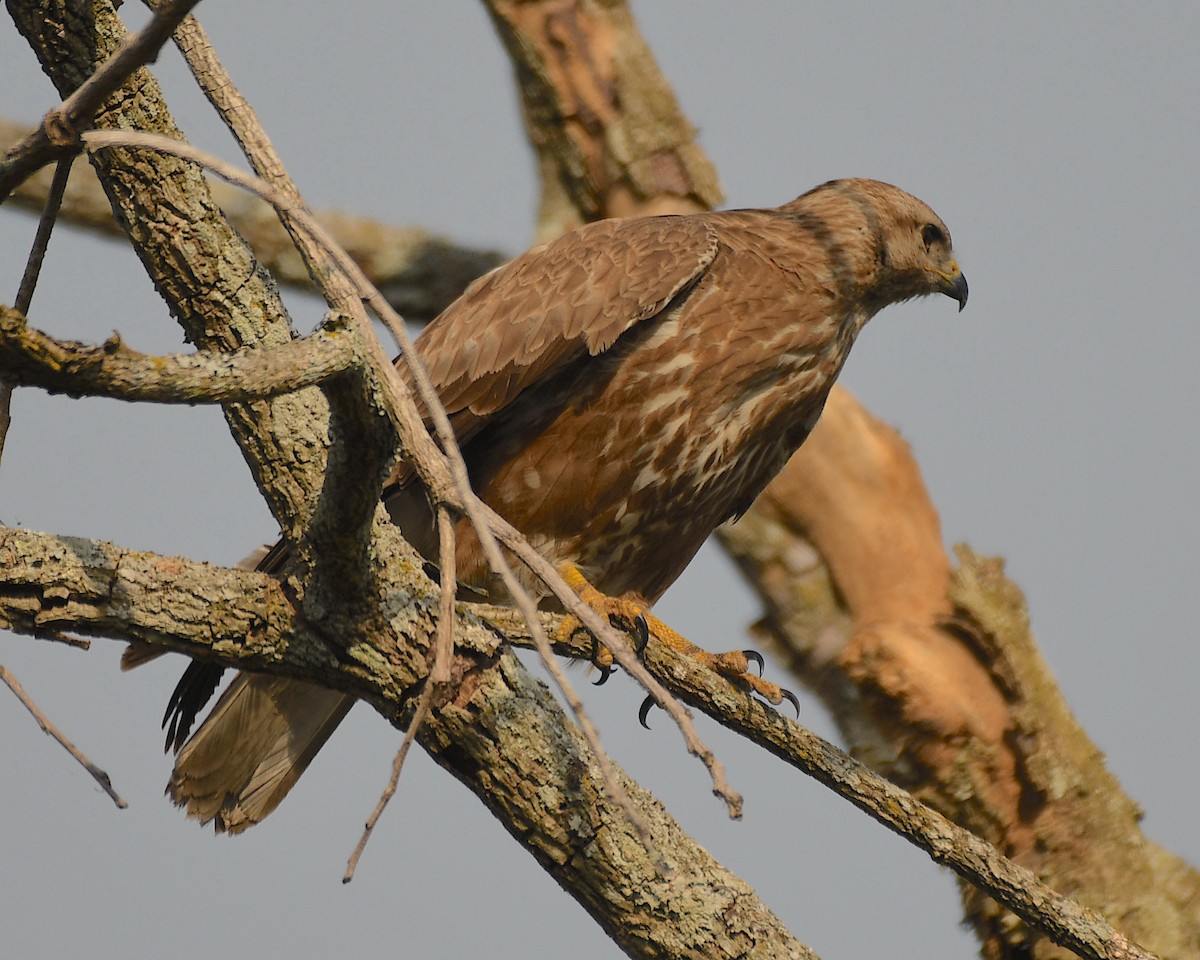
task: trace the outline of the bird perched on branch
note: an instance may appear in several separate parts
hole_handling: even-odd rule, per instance
[[[478,280],[423,332],[415,346],[450,418],[477,494],[519,529],[605,614],[633,615],[648,609],[677,577],[718,524],[741,515],[808,436],[861,328],[883,306],[938,292],[966,305],[968,288],[953,254],[949,230],[926,204],[896,187],[870,180],[839,180],[824,184],[778,208],[601,221],[540,246]],[[168,742],[180,751],[168,792],[191,815],[221,831],[241,832],[274,809],[346,713],[353,698],[299,681],[241,673],[191,739],[183,743],[198,711],[214,691],[221,668],[197,660],[188,669],[168,710]],[[423,493],[402,471],[385,495],[392,516],[415,547],[436,563],[437,540]],[[741,651],[714,657],[652,620],[651,632],[777,704],[786,693],[750,671]],[[456,564],[460,582],[495,601],[506,596],[466,521],[458,524]]]

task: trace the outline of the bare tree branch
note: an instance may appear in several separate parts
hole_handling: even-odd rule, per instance
[[[51,233],[57,218],[74,158],[68,157],[59,160],[55,167],[50,189],[45,206],[40,217],[35,237],[15,301],[16,310],[28,314],[48,245]]]
[[[715,169],[695,140],[696,132],[688,122],[634,22],[628,3],[562,3],[485,0],[484,4],[512,60],[516,74],[527,131],[538,158],[542,192],[538,226],[540,239],[547,239],[590,220],[606,217],[667,213],[689,213],[711,208],[720,202],[721,190]]]
[[[43,731],[54,739],[91,775],[119,809],[126,809],[128,804],[113,788],[109,775],[90,761],[45,715],[26,693],[16,677],[5,666],[0,665],[0,680],[5,683],[35,719]]]
[[[29,326],[20,312],[0,306],[0,374],[15,385],[36,387],[73,396],[102,396],[132,401],[187,404],[244,402],[267,398],[322,383],[346,371],[357,359],[338,323],[322,327],[309,336],[262,350],[244,350],[233,353],[202,352],[186,355],[150,356],[131,351],[116,335],[101,345],[59,340]]]
[[[154,60],[179,23],[199,0],[176,0],[159,11],[139,34],[124,36],[109,59],[77,87],[61,105],[47,114],[40,127],[19,144],[10,149],[0,165],[0,201],[6,198],[20,181],[37,169],[64,152],[75,152],[80,125],[88,123],[107,98],[120,88],[134,71]]]
[[[501,264],[508,258],[500,252],[466,247],[417,227],[398,227],[340,211],[315,211],[318,222],[351,257],[395,309],[411,321],[423,323],[433,319],[477,277]],[[210,184],[213,199],[253,249],[258,262],[282,283],[311,289],[312,280],[272,207],[256,196],[217,182]],[[62,222],[112,236],[124,236],[94,171],[86,164],[74,164],[61,211]],[[7,201],[13,206],[39,212],[44,207],[52,179],[49,167],[25,179]],[[0,119],[0,149],[13,145],[29,132],[27,126]]]
[[[51,233],[59,211],[73,159],[68,157],[59,160],[54,173],[49,193],[39,219],[37,230],[15,300],[16,309],[22,313],[28,313],[47,250]],[[5,443],[11,420],[11,398],[14,385],[10,379],[0,375],[0,461],[2,461]]]
[[[608,792],[589,747],[545,689],[502,649],[502,636],[467,605],[460,605],[450,688],[434,693],[432,711],[417,736],[426,750],[468,784],[522,842],[617,940],[640,956],[754,955],[811,957],[741,880],[727,872],[690,839],[655,799],[614,767],[625,793],[650,826],[653,848],[670,868],[664,875]],[[381,548],[408,552],[409,563],[383,563],[390,626],[389,636],[358,635],[354,622],[333,616],[314,619],[273,576],[127,550],[108,544],[0,527],[0,624],[22,633],[69,626],[82,633],[132,639],[195,655],[200,652],[222,664],[305,679],[366,699],[394,725],[405,727],[416,707],[415,689],[427,679],[439,597],[394,531],[380,531]],[[335,652],[326,641],[329,631],[345,631],[347,646]]]
[[[894,832],[926,851],[935,862],[941,863],[1079,956],[1102,960],[1118,960],[1125,957],[1151,958],[1155,955],[1114,929],[1103,917],[1054,891],[1032,872],[1000,854],[992,845],[962,828],[822,738],[741,691],[687,657],[652,639],[644,654],[647,664],[675,695],[826,786]],[[479,608],[480,614],[503,630],[511,643],[522,645],[524,630],[508,610]],[[586,644],[560,643],[560,651],[586,657]]]
[[[349,692],[373,702],[393,723],[405,700],[392,701],[397,681],[389,668],[357,662],[352,672],[341,659],[331,656],[323,640],[327,622],[318,633],[306,627],[302,610],[278,611],[285,599],[270,576],[123,551],[110,546],[0,528],[0,618],[24,633],[45,625],[91,633],[102,633],[187,651],[204,648],[222,662],[249,668],[265,666]],[[827,742],[769,708],[689,658],[653,641],[646,650],[647,663],[676,695],[831,788],[895,832],[907,838],[1080,956],[1104,960],[1154,956],[1120,934],[1098,915],[1058,895],[1032,874]],[[513,610],[466,604],[461,607],[467,650],[494,656],[500,636],[531,644],[528,626]],[[235,614],[229,626],[221,618],[195,619],[177,614],[195,607],[214,590],[224,598],[223,606]],[[428,626],[410,640],[429,651]],[[586,656],[587,647],[562,644],[559,651]],[[426,625],[431,618],[431,600],[419,602]],[[556,627],[559,618],[543,614],[543,629]],[[108,590],[117,601],[106,608],[98,601]],[[504,633],[480,632],[485,621]]]

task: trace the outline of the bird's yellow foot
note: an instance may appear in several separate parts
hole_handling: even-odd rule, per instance
[[[574,565],[563,563],[558,571],[586,604],[620,628],[638,633],[637,653],[641,654],[651,634],[660,642],[693,659],[737,684],[759,694],[775,706],[789,700],[799,715],[799,704],[793,693],[762,678],[763,659],[755,650],[735,650],[715,655],[697,646],[649,612],[646,603],[630,597],[611,597],[595,588]],[[603,684],[614,670],[612,653],[597,643],[591,662],[602,672],[595,685]],[[557,640],[569,639],[582,626],[575,616],[567,616],[558,630]],[[639,716],[644,727],[648,707],[645,703]],[[759,673],[750,672],[751,662],[757,665]]]

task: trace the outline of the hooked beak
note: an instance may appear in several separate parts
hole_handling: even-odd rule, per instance
[[[940,281],[939,288],[942,293],[956,300],[959,304],[959,313],[965,306],[968,299],[968,284],[956,261],[952,260],[949,265],[950,269],[945,272],[933,266],[925,266],[927,270],[937,275]]]
[[[956,274],[946,277],[947,283],[942,292],[956,300],[959,305],[959,313],[965,307],[968,299],[968,285],[964,274],[959,270]]]

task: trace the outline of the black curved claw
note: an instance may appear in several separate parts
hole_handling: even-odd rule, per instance
[[[645,729],[650,730],[647,719],[650,710],[657,704],[652,696],[647,696],[642,703],[639,709],[638,716],[639,722]]]
[[[607,667],[602,667],[593,663],[593,664],[600,674],[599,678],[593,682],[594,687],[604,685],[612,674],[616,672],[616,668],[611,666]]]
[[[635,636],[634,647],[636,654],[640,657],[643,655],[650,638],[650,631],[646,617],[642,614],[638,614],[633,623]]]
[[[748,661],[757,665],[759,671],[758,675],[763,677],[764,667],[764,659],[758,651],[751,649],[746,649],[741,651]]]
[[[795,694],[788,690],[781,688],[782,697],[793,705],[798,720],[800,714],[800,704]]]

